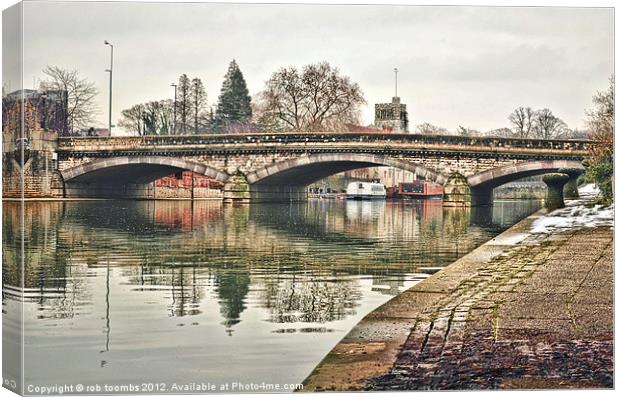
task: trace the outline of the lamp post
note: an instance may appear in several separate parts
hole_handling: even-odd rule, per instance
[[[112,86],[113,64],[113,51],[114,47],[111,43],[106,40],[104,40],[104,44],[110,46],[110,68],[105,70],[107,71],[105,72],[109,72],[109,118],[108,122],[109,132],[111,136],[112,134]]]
[[[176,135],[176,117],[177,97],[177,84],[173,83],[171,83],[171,86],[174,87],[174,95],[173,114],[173,135]]]

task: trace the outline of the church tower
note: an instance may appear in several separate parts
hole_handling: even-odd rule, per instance
[[[385,130],[397,133],[407,133],[409,124],[408,115],[406,108],[406,104],[401,104],[400,99],[397,94],[397,77],[398,69],[394,68],[395,76],[395,95],[392,99],[392,103],[383,103],[375,104],[375,121],[374,123],[375,127]]]

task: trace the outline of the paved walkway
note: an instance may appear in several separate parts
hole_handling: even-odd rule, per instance
[[[439,273],[395,298],[363,320],[325,359],[305,382],[305,390],[379,390],[524,388],[529,389],[585,387],[592,388],[612,388],[613,383],[613,230],[608,227],[575,230],[548,235],[534,234],[512,247],[509,240],[518,238],[519,231],[529,230],[534,216],[515,226],[506,234],[471,253]]]

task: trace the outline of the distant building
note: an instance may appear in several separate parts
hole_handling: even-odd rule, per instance
[[[3,113],[3,119],[2,128],[4,133],[9,132],[17,136],[21,135],[22,112],[23,110],[24,135],[28,138],[30,131],[43,129],[43,130],[56,132],[60,135],[68,135],[68,121],[67,112],[68,106],[67,91],[52,90],[44,91],[26,89],[13,92],[3,97],[2,101]]]
[[[375,104],[375,119],[374,126],[384,131],[389,131],[397,133],[407,133],[409,124],[408,115],[406,108],[406,104],[400,104],[400,97],[394,96],[391,103],[385,103]]]

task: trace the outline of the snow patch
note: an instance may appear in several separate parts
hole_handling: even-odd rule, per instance
[[[588,208],[585,203],[598,195],[599,191],[594,185],[590,184],[579,189],[581,199],[577,200],[568,201],[566,207],[561,209],[556,210],[544,216],[533,222],[531,232],[535,234],[543,233],[547,234],[564,229],[577,228],[590,228],[602,226],[613,226],[614,214],[614,204],[607,207],[601,205],[597,205]]]
[[[579,191],[580,195],[592,195],[596,196],[601,191],[593,184],[588,184],[579,188]]]

